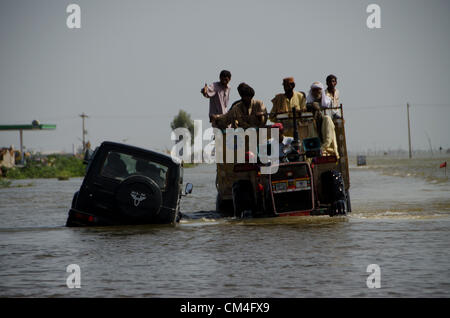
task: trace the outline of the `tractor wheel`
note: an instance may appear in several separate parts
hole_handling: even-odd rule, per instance
[[[221,194],[217,194],[216,201],[216,211],[221,214],[225,216],[233,216],[234,214],[233,201],[231,200],[223,200],[220,195]]]
[[[248,218],[253,217],[255,210],[255,206],[253,190],[252,184],[246,180],[240,180],[232,184],[232,191],[234,211],[234,216],[238,218]]]

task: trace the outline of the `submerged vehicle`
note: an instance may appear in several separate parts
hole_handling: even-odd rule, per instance
[[[182,193],[183,177],[183,168],[181,164],[174,162],[170,156],[141,148],[113,142],[105,141],[92,154],[87,151],[84,162],[88,165],[86,175],[80,188],[74,195],[66,226],[93,226],[132,224],[166,224],[178,222],[181,216],[180,211],[180,198],[192,192],[192,183],[186,183],[185,193]]]
[[[322,154],[319,137],[311,137],[311,133],[314,129],[314,120],[311,113],[302,113],[297,117],[294,107],[292,118],[280,116],[286,125],[292,125],[294,133],[292,145],[282,153],[278,164],[272,163],[271,167],[276,168],[272,174],[261,174],[261,168],[266,165],[258,160],[254,163],[217,163],[216,189],[217,187],[216,210],[224,215],[240,218],[253,217],[273,217],[294,216],[327,215],[331,216],[344,215],[351,211],[350,192],[349,194],[350,183],[342,104],[332,109],[340,111],[340,115],[333,117],[339,156]],[[250,152],[245,152],[249,156],[255,155]]]

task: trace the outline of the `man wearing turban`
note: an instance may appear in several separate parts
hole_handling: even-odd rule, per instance
[[[242,99],[234,104],[234,105],[226,114],[213,116],[213,123],[218,127],[224,129],[230,124],[234,128],[244,128],[242,129],[264,127],[267,120],[267,111],[262,101],[254,99],[255,92],[254,89],[245,83],[241,83],[238,87],[238,92],[241,98]]]

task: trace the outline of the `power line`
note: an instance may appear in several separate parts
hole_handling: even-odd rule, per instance
[[[353,107],[343,107],[345,108],[343,109],[355,111],[354,110],[358,111],[365,110],[379,109],[392,108],[401,108],[405,106],[402,104],[392,104],[390,105],[373,105],[369,106]],[[450,109],[450,104],[416,104],[410,103],[410,108],[417,107],[449,107]]]
[[[399,108],[403,106],[404,105],[396,104],[394,105],[384,105],[370,106],[352,107],[344,107],[345,110],[358,110],[356,111],[365,110],[375,109],[392,108]]]
[[[131,118],[170,118],[176,116],[174,115],[158,115],[138,114],[132,115],[126,114],[128,115],[122,115],[118,114],[116,115],[91,115],[90,118],[101,119],[105,119],[112,118],[112,119],[116,118],[120,119]]]
[[[419,103],[415,104],[411,104],[412,106],[421,107],[449,107],[450,105],[450,104],[422,104]]]
[[[147,118],[172,118],[176,115],[162,114],[121,114],[116,114],[112,115],[87,115],[83,118],[99,119],[124,119]],[[344,107],[345,110],[357,111],[361,111],[379,109],[400,108],[404,107],[404,104],[383,104],[379,105],[366,105],[368,106],[360,105],[357,107]],[[450,104],[440,103],[410,103],[410,108],[421,107],[437,107],[450,108]],[[41,120],[50,121],[74,120],[78,117],[82,118],[82,114],[77,116],[72,115],[66,116],[48,117],[44,117],[40,118]],[[191,117],[201,118],[202,117],[207,117],[207,111],[204,115],[196,114],[191,114]]]

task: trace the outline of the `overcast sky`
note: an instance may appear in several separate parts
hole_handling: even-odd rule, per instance
[[[450,148],[450,35],[450,0],[352,1],[310,0],[280,1],[270,0],[120,1],[0,0],[0,124],[30,123],[34,119],[58,125],[56,131],[24,132],[24,144],[31,149],[72,151],[72,144],[81,145],[81,119],[77,116],[85,111],[90,117],[87,121],[88,138],[95,147],[104,140],[120,141],[156,150],[171,149],[170,122],[179,109],[187,110],[194,119],[204,119],[204,130],[208,125],[208,102],[199,92],[204,83],[216,81],[221,69],[232,71],[232,88],[231,101],[238,99],[237,86],[243,80],[255,88],[256,96],[271,110],[271,97],[282,91],[282,77],[295,76],[298,90],[308,91],[312,81],[323,81],[330,72],[337,75],[346,121],[347,142],[350,150],[408,148],[406,102],[411,102],[412,140],[414,149],[428,149],[428,135],[434,147]],[[68,29],[66,25],[66,8],[72,2],[81,6],[81,29]],[[381,6],[381,29],[368,29],[366,8],[371,2]],[[18,132],[0,132],[0,146],[19,145]]]

